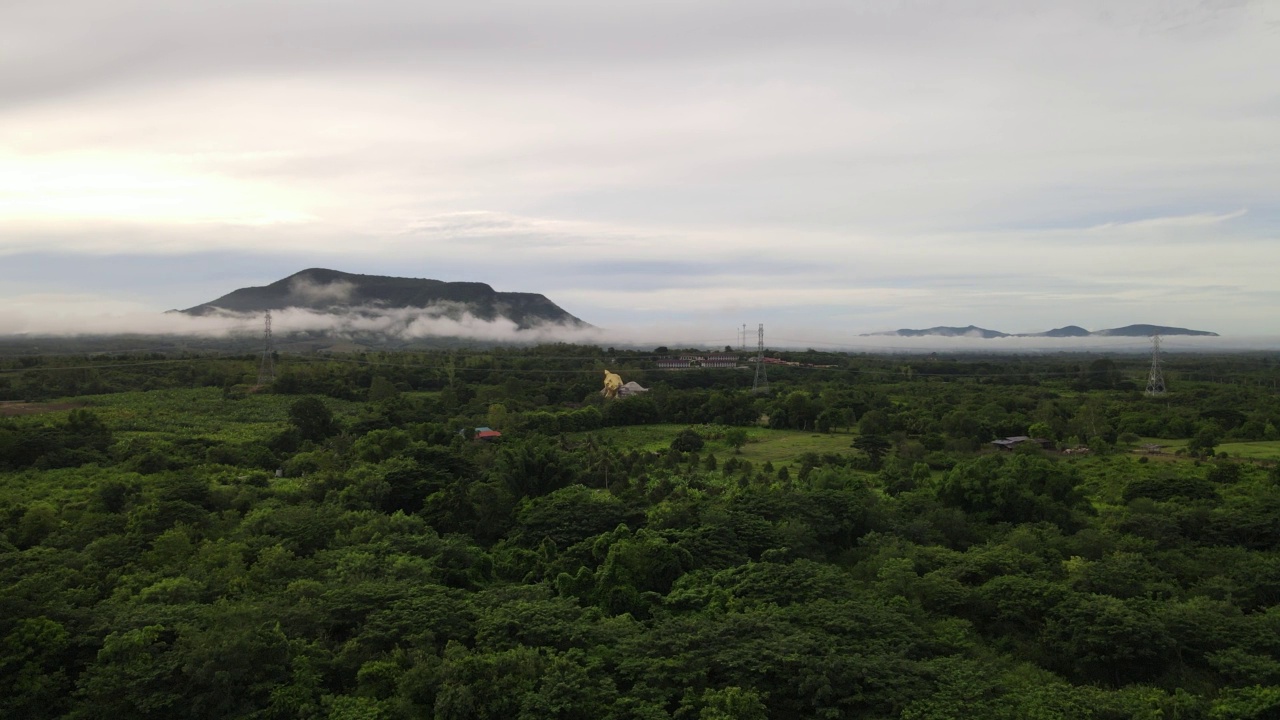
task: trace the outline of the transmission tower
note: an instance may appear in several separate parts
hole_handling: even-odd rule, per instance
[[[764,325],[761,323],[758,330],[758,347],[756,361],[756,369],[753,387],[753,392],[758,393],[768,393],[769,391],[764,359]]]
[[[1153,347],[1151,367],[1146,389],[1146,395],[1151,396],[1159,396],[1165,394],[1166,388],[1161,367],[1161,344],[1159,335],[1152,335],[1152,347]]]
[[[747,325],[744,323],[742,326],[740,333],[740,352],[745,353],[747,332]]]
[[[264,386],[272,383],[275,379],[274,366],[274,351],[271,324],[271,312],[268,308],[265,314],[264,343],[258,377],[258,385]]]

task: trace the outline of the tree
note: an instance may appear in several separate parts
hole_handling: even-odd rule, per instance
[[[65,712],[71,684],[62,668],[66,651],[71,644],[69,633],[61,624],[44,617],[20,620],[12,632],[0,641],[0,666],[4,671],[0,676],[0,713],[5,717],[48,717]]]
[[[1048,423],[1042,422],[1035,422],[1028,429],[1028,435],[1034,439],[1046,439],[1051,440],[1055,439],[1055,434],[1052,428]]]
[[[1108,358],[1102,358],[1091,362],[1087,370],[1086,381],[1088,387],[1096,389],[1105,389],[1114,388],[1123,379],[1114,361]]]
[[[1117,685],[1145,680],[1157,676],[1169,661],[1174,642],[1158,619],[1132,605],[1111,596],[1081,594],[1070,598],[1049,612],[1041,639],[1065,669],[1083,680],[1112,682]]]
[[[76,716],[94,718],[123,717],[180,717],[177,709],[184,703],[181,694],[180,662],[172,652],[172,645],[177,633],[161,625],[150,625],[137,629],[113,632],[106,637],[94,663],[90,666],[79,681],[79,694],[87,704],[86,711]]]
[[[362,461],[377,463],[383,462],[403,452],[409,447],[411,440],[407,433],[398,429],[378,429],[367,433],[352,445],[352,452]]]
[[[400,396],[399,390],[388,380],[382,376],[375,376],[372,381],[368,393],[368,398],[369,402],[378,402],[395,399]]]
[[[748,441],[748,433],[744,428],[736,427],[728,429],[725,433],[725,439],[728,444],[734,448],[735,454],[740,454],[742,448]]]
[[[495,477],[516,497],[535,497],[542,496],[575,482],[578,476],[578,466],[550,443],[530,440],[520,443],[506,446],[498,457],[494,469]]]
[[[514,542],[528,546],[536,546],[549,538],[558,547],[569,547],[588,538],[613,530],[629,519],[627,509],[622,502],[603,490],[589,489],[580,485],[571,485],[541,497],[533,498],[519,508],[511,537]]]
[[[878,470],[883,465],[883,459],[890,447],[890,442],[885,438],[876,434],[864,434],[859,436],[853,441],[852,446],[866,454],[870,460],[873,468]]]
[[[1214,702],[1209,714],[1210,720],[1251,720],[1257,718],[1275,717],[1276,712],[1280,712],[1280,687],[1255,685],[1251,687],[1241,688],[1226,688]]]
[[[768,710],[756,692],[731,685],[723,690],[707,689],[702,696],[703,708],[698,716],[700,720],[768,720]]]
[[[321,399],[314,397],[307,397],[295,401],[290,407],[288,413],[290,422],[298,432],[301,439],[318,442],[337,433],[337,426],[332,411]]]
[[[892,429],[888,414],[884,410],[875,409],[863,413],[858,423],[858,428],[860,433],[870,435],[877,435],[887,433]]]
[[[106,450],[111,441],[111,432],[96,414],[89,410],[81,409],[75,409],[69,413],[66,423],[66,429],[75,439],[75,446],[80,447],[85,447],[100,451]]]
[[[1202,424],[1194,436],[1188,443],[1187,447],[1190,452],[1203,456],[1211,454],[1219,441],[1220,435],[1220,430],[1215,423],[1207,422]]]
[[[958,465],[947,473],[938,491],[938,498],[944,503],[988,521],[1018,523],[1048,521],[1063,526],[1075,524],[1075,513],[1088,507],[1087,501],[1077,489],[1078,478],[1072,469],[1036,455],[1002,454],[981,457]]]
[[[817,407],[808,393],[800,391],[796,391],[789,394],[782,403],[791,427],[799,429],[811,429],[818,412]]]
[[[678,433],[671,443],[670,448],[682,452],[695,452],[701,450],[704,445],[704,440],[698,433],[691,428],[685,428]]]
[[[494,403],[489,406],[486,416],[487,425],[496,430],[502,430],[507,426],[508,412],[506,406],[500,403]]]
[[[818,432],[829,433],[835,428],[840,426],[847,421],[847,412],[836,408],[827,408],[820,413],[817,417],[816,424]]]

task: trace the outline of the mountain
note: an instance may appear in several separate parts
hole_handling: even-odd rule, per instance
[[[1093,334],[1080,326],[1072,325],[1067,326],[1039,333],[1020,335],[1018,336],[1063,338],[1066,337],[1087,337]]]
[[[423,309],[425,315],[458,318],[465,313],[486,322],[506,318],[522,330],[547,323],[586,328],[591,326],[570,314],[541,294],[496,291],[487,284],[475,282],[448,282],[426,279],[355,274],[313,267],[264,286],[241,288],[214,300],[180,311],[186,314],[200,316],[225,311],[237,313],[257,313],[288,308],[301,308],[325,313],[354,312],[373,314],[399,309]]]
[[[1143,324],[1136,324],[1119,328],[1091,331],[1075,325],[1070,325],[1043,332],[1011,334],[977,327],[972,325],[965,327],[956,327],[942,326],[925,329],[901,329],[892,331],[862,334],[865,336],[883,336],[916,337],[932,336],[947,337],[970,337],[987,339],[1009,337],[1038,337],[1061,338],[1098,337],[1148,337],[1154,335],[1173,336],[1177,335],[1190,336],[1220,336],[1214,332],[1174,327]]]
[[[1218,333],[1214,332],[1145,324],[1136,324],[1118,328],[1097,331],[1091,334],[1098,336],[1137,337],[1148,337],[1154,335],[1174,335],[1207,336],[1218,337]]]
[[[1007,333],[981,328],[971,325],[966,327],[955,327],[941,326],[925,329],[901,329],[894,331],[864,334],[864,336],[871,335],[884,335],[906,337],[939,336],[948,337],[971,337],[988,339],[993,338],[1009,337]]]

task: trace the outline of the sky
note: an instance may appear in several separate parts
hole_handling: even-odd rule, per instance
[[[742,323],[816,346],[888,328],[969,325],[1027,333],[1075,323],[1091,330],[1143,322],[1211,330],[1227,336],[1280,336],[1280,71],[1280,3],[1271,1],[799,0],[564,1],[314,0],[0,0],[0,333],[153,327],[163,310],[195,306],[240,287],[270,283],[305,268],[489,283],[497,290],[542,293],[580,319],[617,333],[654,338],[692,332],[712,342],[735,342]]]

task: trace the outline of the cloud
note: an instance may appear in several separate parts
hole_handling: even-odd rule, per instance
[[[650,348],[659,346],[716,349],[739,346],[738,328],[704,318],[682,319],[655,324],[631,323],[608,328],[578,327],[548,324],[522,329],[506,319],[488,321],[475,317],[462,304],[442,303],[426,308],[392,309],[365,307],[342,312],[324,312],[294,307],[272,312],[273,333],[280,343],[321,334],[331,338],[373,342],[420,342],[438,338],[462,338],[480,342],[532,344],[563,342],[609,346]],[[259,341],[263,326],[260,314],[220,312],[203,316],[147,312],[138,305],[95,296],[66,296],[44,294],[25,296],[0,308],[0,340],[19,338],[100,336],[104,335],[185,336]],[[1051,338],[907,337],[861,336],[859,327],[817,324],[803,318],[791,323],[766,324],[767,348],[806,348],[850,352],[916,353],[939,352],[1146,352],[1150,346],[1144,338]],[[1280,347],[1280,337],[1259,332],[1219,338],[1165,337],[1165,349],[1175,352],[1269,349]],[[752,336],[748,352],[754,348],[754,322],[749,328]],[[1019,331],[1009,327],[995,327],[1000,330]]]
[[[331,304],[336,305],[349,304],[356,287],[354,283],[348,281],[338,280],[327,283],[318,283],[306,277],[296,277],[290,284],[290,299],[302,305],[310,305]]]
[[[505,318],[486,320],[476,317],[463,303],[440,303],[422,308],[401,308],[353,307],[336,313],[293,307],[272,312],[273,334],[284,339],[295,334],[319,333],[342,338],[373,338],[396,341],[423,340],[436,337],[498,342],[538,343],[545,342],[594,342],[601,334],[593,328],[546,323],[523,329]],[[263,318],[262,314],[220,311],[197,317],[175,312],[162,313],[144,312],[135,305],[92,296],[59,296],[43,294],[22,297],[0,309],[0,336],[95,336],[117,334],[202,336],[207,337],[250,337],[262,334]],[[324,301],[336,297],[332,286],[305,288],[302,292],[319,292]]]
[[[1086,229],[1086,232],[1114,236],[1116,231],[1159,231],[1189,229],[1197,230],[1222,224],[1244,216],[1248,211],[1243,208],[1232,212],[1214,213],[1208,212],[1185,215],[1149,218],[1120,222],[1109,222]]]
[[[1101,326],[1148,320],[1245,332],[1272,321],[1255,298],[1274,286],[1280,169],[1274,82],[1256,69],[1280,65],[1276,3],[1169,0],[1058,3],[819,0],[706,0],[676,3],[493,0],[450,4],[383,0],[304,3],[51,0],[0,5],[0,263],[28,269],[0,277],[0,301],[37,291],[76,292],[84,282],[65,268],[140,256],[163,257],[167,267],[190,263],[153,282],[120,272],[113,289],[153,309],[189,306],[236,287],[265,284],[304,267],[485,282],[504,289],[542,292],[590,322],[612,326],[752,320],[871,329],[951,323],[1031,330],[1069,322]],[[110,272],[91,280],[94,292],[112,291]]]

